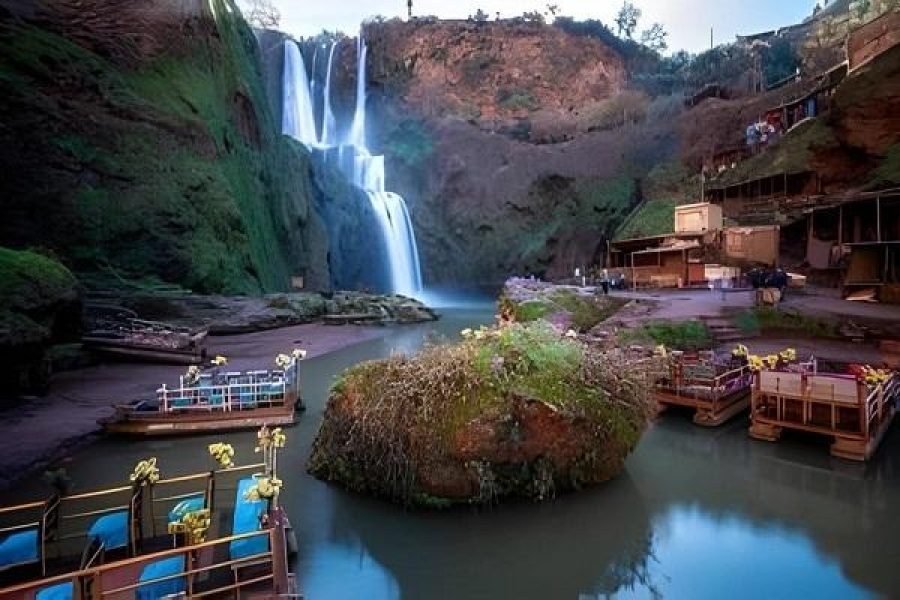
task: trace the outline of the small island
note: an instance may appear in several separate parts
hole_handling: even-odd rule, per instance
[[[497,327],[463,331],[461,342],[430,345],[416,356],[401,356],[360,364],[345,372],[333,388],[307,468],[315,476],[358,492],[379,496],[405,505],[443,507],[458,504],[490,504],[512,497],[540,500],[615,478],[623,469],[626,456],[635,448],[653,413],[652,386],[657,360],[619,350],[603,350],[580,341],[575,330],[561,332],[544,319],[526,323],[502,321]]]

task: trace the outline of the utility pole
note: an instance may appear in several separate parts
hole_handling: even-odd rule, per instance
[[[412,8],[413,4],[412,0],[407,0],[408,16],[408,17],[411,21],[412,18]]]
[[[714,29],[711,25],[710,30],[710,49],[711,51],[714,47]]]

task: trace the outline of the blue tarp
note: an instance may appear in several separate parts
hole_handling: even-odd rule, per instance
[[[168,513],[168,522],[173,523],[180,522],[186,514],[200,510],[204,508],[205,498],[202,493],[199,495],[185,499],[176,504]]]
[[[72,582],[67,582],[58,584],[36,591],[35,600],[72,600],[74,596],[74,586]]]
[[[10,534],[0,542],[0,568],[35,562],[39,560],[38,529],[30,529]]]
[[[236,535],[260,530],[260,519],[266,510],[267,500],[248,500],[244,497],[256,481],[252,478],[240,479],[237,489],[233,520],[232,534]],[[263,535],[255,537],[232,541],[229,546],[230,556],[233,560],[263,553],[268,551],[268,537]]]
[[[185,577],[178,577],[159,582],[141,586],[137,589],[136,600],[157,600],[166,595],[179,593],[185,591]],[[139,581],[147,581],[184,572],[184,556],[175,556],[146,565],[140,574]]]
[[[106,550],[109,550],[126,546],[128,542],[128,511],[120,511],[102,516],[93,523],[88,532],[88,540],[92,537],[98,537],[103,544]]]

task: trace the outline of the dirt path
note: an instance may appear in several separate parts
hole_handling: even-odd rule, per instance
[[[49,395],[0,412],[0,490],[27,471],[49,463],[74,447],[89,440],[99,432],[96,420],[111,413],[111,405],[154,395],[154,391],[162,382],[175,383],[185,367],[167,365],[124,363],[108,363],[80,370],[62,373],[53,377]],[[385,329],[376,327],[336,327],[317,324],[309,324],[262,332],[232,336],[209,338],[208,347],[210,356],[221,354],[229,358],[229,366],[237,370],[269,367],[277,354],[298,347],[308,350],[308,359],[382,336]]]

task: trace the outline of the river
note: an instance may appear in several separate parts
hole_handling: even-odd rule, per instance
[[[491,599],[694,598],[856,598],[896,596],[900,591],[900,522],[894,511],[900,504],[900,434],[892,431],[875,460],[866,467],[829,458],[825,445],[790,439],[777,444],[750,441],[743,417],[719,429],[696,428],[686,415],[668,413],[648,430],[620,478],[598,487],[540,504],[512,503],[487,510],[461,509],[443,512],[410,512],[384,502],[351,494],[307,476],[304,467],[334,377],[346,367],[396,351],[413,352],[429,334],[456,335],[460,329],[492,321],[494,306],[487,304],[447,310],[439,323],[386,329],[382,337],[304,362],[300,369],[308,409],[297,426],[288,430],[288,445],[278,462],[285,487],[283,502],[298,534],[299,550],[294,566],[302,592],[309,599]],[[138,459],[157,456],[164,476],[209,469],[206,445],[224,436],[152,441],[101,440],[79,450],[65,466],[80,490],[120,483]],[[224,435],[236,447],[238,463],[253,462],[254,433]],[[22,482],[10,495],[32,498],[40,491],[37,481]]]

